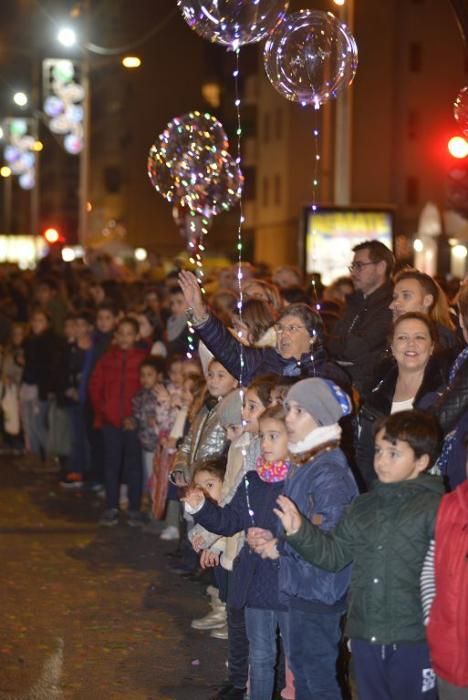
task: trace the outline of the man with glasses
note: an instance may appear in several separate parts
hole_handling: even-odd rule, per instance
[[[353,247],[354,257],[349,267],[355,290],[347,299],[347,303],[343,318],[336,323],[328,347],[333,358],[350,373],[355,386],[363,396],[371,388],[374,368],[381,354],[385,349],[392,322],[392,314],[388,306],[392,302],[393,287],[391,276],[395,261],[392,251],[379,241],[371,239]]]

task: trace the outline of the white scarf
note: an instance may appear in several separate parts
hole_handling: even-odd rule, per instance
[[[296,443],[289,443],[288,446],[289,452],[293,454],[300,454],[308,451],[322,444],[339,440],[341,436],[342,430],[338,423],[333,423],[335,424],[319,427],[317,427],[302,440]]]

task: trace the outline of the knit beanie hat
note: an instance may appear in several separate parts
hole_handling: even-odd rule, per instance
[[[242,406],[241,391],[238,389],[232,391],[221,400],[218,407],[218,415],[221,425],[225,428],[231,425],[242,425]]]
[[[286,404],[291,401],[295,401],[312,416],[319,426],[333,425],[339,421],[342,417],[350,414],[352,410],[352,404],[348,395],[338,386],[330,380],[315,377],[299,381],[291,387],[287,394],[285,401]]]

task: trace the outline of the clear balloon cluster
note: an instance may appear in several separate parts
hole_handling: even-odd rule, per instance
[[[459,93],[454,103],[454,117],[460,128],[466,139],[468,139],[468,87],[464,87]]]
[[[191,210],[207,217],[211,217],[229,209],[240,199],[243,182],[243,177],[239,167],[228,151],[229,143],[223,127],[212,115],[195,111],[173,119],[167,126],[150,149],[147,168],[151,183],[160,194],[175,206],[187,207]]]
[[[18,176],[18,181],[22,189],[28,190],[33,188],[35,184],[35,155],[34,150],[35,138],[28,132],[29,128],[27,119],[12,119],[6,127],[6,134],[7,142],[4,149],[4,157],[6,162],[14,175]]]
[[[51,72],[52,76],[51,87],[52,93],[47,96],[44,101],[44,111],[50,119],[48,126],[52,132],[64,136],[64,147],[67,152],[73,154],[79,154],[84,147],[83,134],[83,127],[84,109],[82,104],[84,97],[84,88],[75,79],[75,68],[71,60],[59,60],[53,63]]]

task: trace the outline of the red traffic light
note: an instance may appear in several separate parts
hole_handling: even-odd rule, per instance
[[[447,145],[450,155],[458,159],[462,159],[468,156],[468,141],[460,136],[455,136],[450,138]]]
[[[53,228],[47,228],[44,233],[44,237],[47,242],[52,244],[57,243],[60,239],[60,235],[57,229]]]

